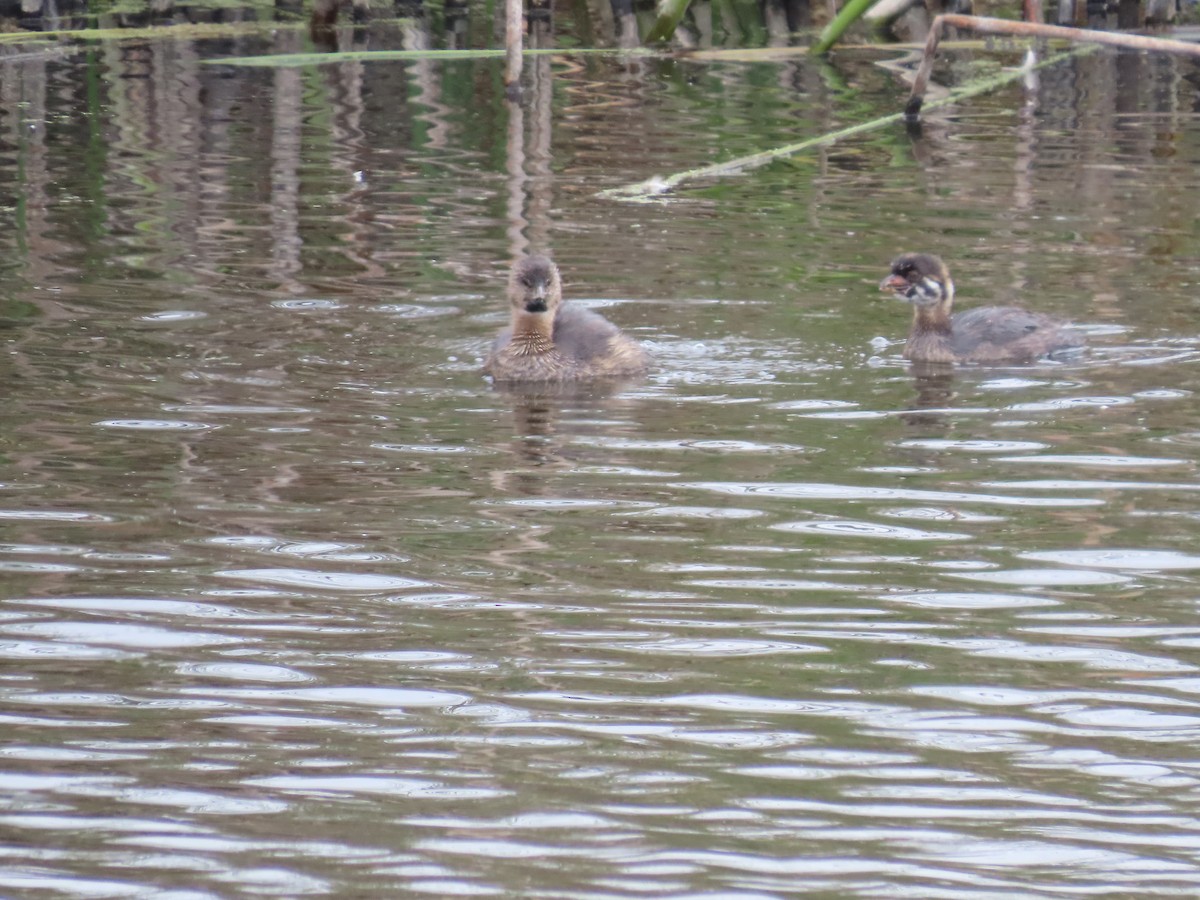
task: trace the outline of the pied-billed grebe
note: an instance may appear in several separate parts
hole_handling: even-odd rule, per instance
[[[572,304],[563,304],[560,273],[554,263],[546,257],[536,255],[522,258],[513,266],[508,285],[508,299],[511,305],[512,325],[499,333],[482,370],[500,382],[551,382],[640,375],[647,371],[650,359],[643,348],[598,314]]]
[[[1085,343],[1084,335],[1052,317],[1015,307],[981,307],[951,315],[954,296],[954,285],[947,267],[938,256],[906,252],[892,261],[890,274],[880,283],[880,289],[912,303],[915,315],[902,356],[915,361],[951,363],[957,362],[1006,363],[1030,362],[1057,352],[1080,347]]]

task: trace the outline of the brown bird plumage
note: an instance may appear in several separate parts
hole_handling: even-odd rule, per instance
[[[497,336],[483,370],[498,382],[555,382],[641,375],[648,369],[650,359],[642,347],[597,313],[563,302],[560,273],[554,263],[544,256],[529,256],[521,259],[513,266],[508,283],[508,297],[513,322]]]

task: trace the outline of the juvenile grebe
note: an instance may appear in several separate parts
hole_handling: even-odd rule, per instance
[[[957,362],[1012,363],[1030,362],[1060,351],[1081,347],[1085,342],[1084,335],[1052,317],[1015,307],[979,307],[952,315],[954,285],[947,267],[939,257],[929,254],[905,253],[892,261],[890,274],[880,283],[880,289],[914,304],[914,317],[903,354],[905,358],[916,361],[950,363]]]

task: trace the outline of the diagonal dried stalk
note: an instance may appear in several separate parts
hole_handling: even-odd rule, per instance
[[[1089,43],[1143,50],[1176,53],[1200,57],[1200,44],[1183,41],[1042,24],[954,14],[942,14],[934,19],[924,51],[905,110],[905,118],[912,123],[918,120],[928,82],[942,35],[947,26],[986,34]]]

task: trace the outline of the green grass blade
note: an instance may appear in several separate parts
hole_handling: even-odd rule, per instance
[[[657,11],[657,17],[646,39],[646,44],[669,40],[688,9],[691,0],[660,0]]]
[[[839,40],[843,33],[867,11],[877,0],[850,0],[838,13],[836,17],[824,28],[817,42],[812,48],[812,53],[818,55],[825,54]]]

